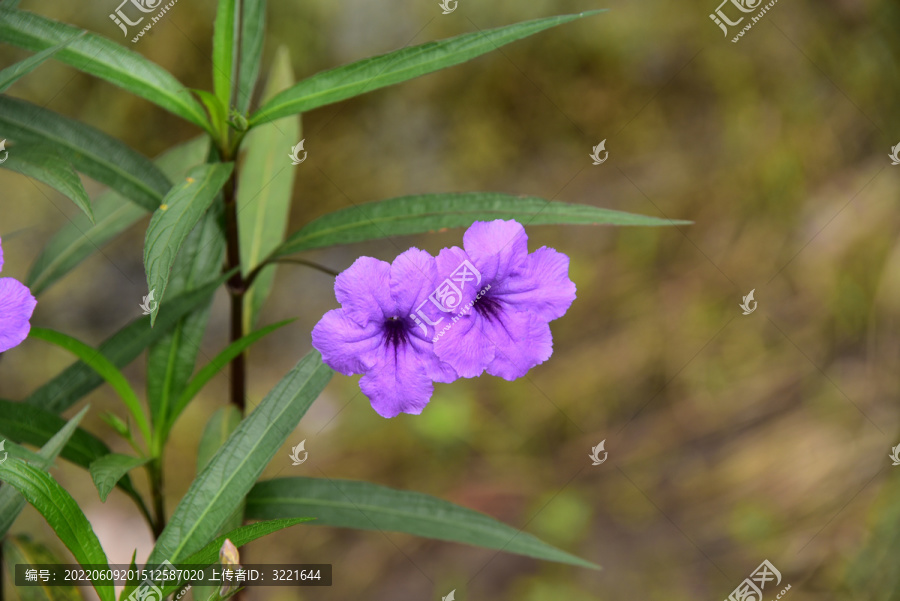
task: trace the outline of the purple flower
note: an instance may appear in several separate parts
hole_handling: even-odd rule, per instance
[[[552,355],[552,338],[549,322],[564,315],[576,297],[576,287],[568,277],[569,257],[545,246],[530,254],[527,248],[527,236],[522,225],[515,221],[475,222],[464,235],[464,250],[457,247],[442,250],[436,262],[440,276],[437,298],[442,298],[443,312],[443,319],[430,310],[428,323],[435,322],[434,349],[438,357],[456,370],[460,377],[477,377],[484,372],[510,380],[524,376],[531,368],[547,360]]]
[[[393,417],[401,413],[419,414],[432,397],[434,381],[448,383],[458,378],[457,374],[436,357],[430,337],[410,317],[415,307],[424,302],[433,290],[437,271],[434,257],[423,251],[413,248],[398,256],[391,264],[369,257],[361,257],[335,279],[335,294],[342,307],[325,314],[312,331],[312,345],[323,354],[323,362],[344,375],[361,374],[360,387],[377,413],[385,417]]]
[[[28,288],[13,278],[0,278],[0,354],[18,345],[24,341],[30,331],[30,325],[29,321],[36,305],[37,301],[31,294]],[[0,271],[2,271],[3,263],[2,245],[0,245]]]

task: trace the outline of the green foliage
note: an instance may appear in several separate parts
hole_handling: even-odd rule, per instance
[[[428,495],[361,482],[305,478],[257,480],[334,374],[316,351],[310,352],[244,417],[244,357],[251,346],[292,321],[287,320],[254,329],[273,285],[275,260],[297,252],[467,226],[482,219],[516,219],[527,225],[550,224],[660,226],[684,223],[602,209],[492,192],[413,195],[365,204],[324,215],[287,236],[296,170],[287,162],[288,149],[301,140],[301,113],[459,64],[529,36],[601,11],[538,19],[402,49],[323,72],[296,83],[287,47],[277,49],[257,111],[249,113],[261,68],[266,16],[266,2],[219,0],[212,42],[212,90],[190,90],[158,65],[106,38],[20,9],[7,0],[0,9],[0,40],[37,53],[0,73],[0,91],[51,57],[157,105],[208,134],[174,148],[154,161],[99,130],[22,100],[0,95],[0,129],[14,148],[6,167],[43,182],[70,198],[83,211],[53,237],[33,266],[27,280],[34,294],[42,293],[97,250],[150,213],[142,249],[148,289],[154,293],[152,314],[134,320],[95,348],[53,330],[33,326],[31,335],[69,350],[80,359],[31,394],[24,402],[0,401],[0,435],[10,438],[11,460],[1,465],[0,532],[5,533],[21,508],[20,494],[42,514],[79,563],[105,565],[108,560],[85,516],[70,495],[45,471],[57,454],[88,470],[102,502],[116,486],[134,499],[158,538],[147,563],[214,563],[226,537],[239,546],[307,520],[323,526],[386,530],[479,546],[587,568],[598,566],[482,514]],[[213,413],[202,435],[197,460],[197,475],[167,522],[162,486],[165,445],[178,417],[219,372],[231,365],[232,404]],[[128,423],[111,413],[106,421],[136,449],[137,456],[113,453],[103,441],[77,426],[86,408],[68,423],[59,415],[105,382],[114,389],[128,413]],[[232,307],[228,345],[198,368],[201,342],[209,328],[213,295],[225,283]],[[147,349],[147,409],[121,371]],[[129,471],[145,467],[151,488],[153,516],[131,483]],[[111,189],[93,201],[82,184],[81,173]],[[41,554],[18,539],[8,539],[6,545],[21,557]],[[34,589],[35,598],[76,598],[71,591]],[[93,583],[102,601],[113,601],[112,583],[99,580]],[[433,423],[425,431],[445,441],[451,433]],[[144,447],[133,438],[131,423],[142,433]],[[36,454],[17,443],[42,446]],[[129,581],[124,598],[138,585]],[[269,520],[244,526],[243,520]]]
[[[0,464],[0,480],[13,487],[33,506],[37,509],[80,564],[101,566],[108,570],[108,561],[98,539],[86,517],[72,497],[47,473],[20,460],[13,459]],[[97,579],[92,579],[94,587],[102,601],[114,601],[114,593],[111,581],[102,577],[102,571]]]
[[[596,565],[548,545],[530,534],[515,529],[482,514],[422,493],[397,490],[365,482],[330,479],[296,478],[285,478],[260,482],[250,492],[247,498],[246,518],[251,519],[269,519],[308,515],[316,516],[316,524],[359,529],[403,532],[435,539],[465,543],[588,568],[599,569]]]
[[[68,40],[39,52],[28,58],[0,71],[0,93],[4,92],[15,82],[35,69],[50,58],[57,52],[82,35],[83,33],[74,36]]]
[[[96,460],[90,465],[89,470],[100,497],[101,501],[105,502],[108,495],[122,478],[130,471],[147,463],[151,459],[147,457],[133,457],[115,453],[111,453]]]
[[[589,206],[547,201],[543,199],[488,192],[416,195],[357,205],[328,214],[313,221],[292,235],[272,253],[271,259],[307,250],[402,235],[431,232],[445,228],[466,227],[479,220],[514,219],[529,225],[560,224],[638,226],[662,226],[684,224],[684,221],[672,221]]]
[[[40,564],[47,564],[51,565],[64,563],[45,546],[34,542],[23,536],[13,536],[5,539],[2,544],[3,555],[10,574],[14,573],[14,565],[19,564],[31,565]],[[56,584],[51,585],[38,582],[39,586],[20,587],[17,591],[21,601],[84,601],[75,585]]]
[[[76,170],[119,192],[125,197],[148,210],[154,210],[160,203],[170,184],[167,179],[153,163],[121,142],[87,125],[24,101],[0,94],[0,128],[11,143],[28,146],[35,145],[54,149],[60,156],[64,156]],[[4,10],[0,9],[0,23]]]
[[[69,441],[89,407],[85,407],[44,444],[35,458],[33,464],[41,469],[47,470]],[[25,505],[25,499],[11,487],[0,487],[0,539],[6,534],[14,521]],[[10,452],[11,457],[16,458],[16,455]]]
[[[202,110],[182,85],[171,74],[142,56],[98,35],[27,12],[0,7],[0,38],[6,42],[33,51],[42,51],[81,35],[58,52],[55,58],[76,68],[120,87],[129,92],[148,100],[196,125],[206,126]]]
[[[166,559],[175,563],[204,546],[219,530],[253,485],[265,467],[330,379],[333,371],[323,364],[318,352],[311,352],[296,365],[263,400],[257,408],[239,426],[194,481],[172,516],[166,528],[159,537],[147,562],[154,565]]]
[[[49,185],[72,200],[84,213],[93,225],[94,217],[90,199],[73,167],[66,161],[56,154],[55,148],[49,147],[35,146],[27,147],[16,148],[15,153],[4,162],[4,167],[18,172]]]
[[[231,174],[233,167],[231,163],[215,163],[196,167],[189,172],[184,181],[174,186],[154,214],[147,229],[144,247],[144,264],[147,275],[148,289],[156,292],[156,302],[160,304],[164,297],[169,278],[169,273],[181,248],[191,231],[204,215]],[[155,322],[161,305],[157,305],[151,316],[151,328]]]
[[[538,19],[509,26],[466,34],[448,39],[411,47],[353,63],[315,75],[282,92],[264,104],[250,119],[251,127],[286,116],[304,112],[377,89],[392,85],[467,61],[511,43],[550,28],[587,16],[598,14],[603,10],[595,10],[577,14]]]

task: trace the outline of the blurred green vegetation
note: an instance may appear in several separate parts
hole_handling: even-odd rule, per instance
[[[569,255],[579,299],[554,327],[554,357],[514,384],[490,377],[438,386],[423,415],[383,420],[370,409],[354,378],[337,376],[265,474],[355,478],[427,492],[490,514],[604,566],[599,573],[396,534],[298,527],[241,549],[244,562],[333,562],[335,583],[330,589],[252,591],[247,598],[313,600],[438,598],[456,587],[457,598],[513,601],[670,600],[723,599],[766,558],[782,572],[790,600],[899,599],[894,558],[900,550],[899,475],[887,457],[900,429],[897,399],[900,353],[900,174],[885,156],[900,139],[900,4],[886,0],[781,1],[735,45],[709,19],[717,0],[613,2],[609,13],[541,34],[462,66],[306,114],[303,127],[309,158],[298,170],[289,230],[325,213],[366,201],[419,192],[492,189],[693,221],[692,227],[654,229],[528,228],[531,249],[548,244]],[[263,75],[280,45],[288,47],[297,77],[410,44],[541,16],[603,7],[583,0],[465,2],[445,17],[434,2],[303,1],[271,0]],[[144,220],[42,296],[33,322],[97,343],[135,317],[145,286],[141,260]],[[150,156],[198,134],[195,128],[115,88],[52,61],[16,84],[9,92],[98,127]],[[294,266],[280,266],[261,324],[300,316],[251,351],[250,397],[255,404],[310,346],[309,330],[335,304],[329,276]],[[6,261],[3,275],[22,278],[44,244],[77,210],[55,192],[15,174],[0,170],[0,226]],[[209,87],[213,0],[183,0],[137,44],[121,42],[170,70],[189,87]],[[115,563],[148,554],[151,538],[132,505],[116,490],[102,506],[86,472],[62,463],[56,475],[82,505]],[[227,401],[224,375],[210,385],[177,425],[167,457],[167,504],[173,508],[193,476],[199,434],[210,415]],[[0,360],[0,393],[18,400],[71,361],[64,353],[32,339]],[[413,244],[432,252],[461,241],[461,230],[312,252],[309,257],[340,271],[362,254],[389,260]],[[114,4],[23,0],[22,7],[120,39],[108,15]],[[226,298],[220,296],[201,352],[208,359],[225,345]],[[93,393],[86,427],[115,442],[98,414],[118,407],[111,391]],[[53,534],[30,508],[12,530],[53,547]],[[291,467],[287,453],[303,438],[310,455],[303,467]],[[588,153],[605,138],[610,161],[592,167]],[[592,467],[587,453],[605,439],[609,461]],[[759,310],[743,317],[737,304],[753,288]],[[28,54],[0,44],[0,66]],[[136,384],[145,376],[141,360],[125,371]]]

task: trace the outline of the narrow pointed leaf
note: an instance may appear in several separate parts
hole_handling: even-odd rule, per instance
[[[36,564],[57,565],[65,563],[43,545],[34,542],[25,536],[13,536],[2,541],[4,558],[11,578],[16,564],[38,565]],[[22,601],[84,601],[76,586],[59,583],[44,583],[40,580],[37,586],[17,587],[16,591]]]
[[[512,42],[565,23],[602,12],[596,9],[578,14],[558,16],[534,20],[503,27],[470,33],[447,39],[407,48],[363,60],[317,74],[304,80],[265,103],[251,118],[251,127],[288,115],[300,113],[462,63]]]
[[[393,489],[362,481],[356,481],[297,477],[268,480],[258,483],[248,495],[245,519],[269,519],[309,515],[318,518],[311,524],[358,529],[401,532],[434,539],[463,543],[553,561],[597,569],[596,565],[547,544],[533,536],[502,523],[486,515],[422,493]]]
[[[36,455],[35,461],[28,461],[40,469],[47,471],[60,453],[66,446],[76,430],[79,424],[89,407],[85,407],[48,440]],[[26,504],[26,500],[12,487],[5,486],[0,488],[0,540],[4,537],[15,520]],[[11,451],[10,457],[15,457]]]
[[[102,502],[105,502],[108,495],[122,478],[130,471],[147,463],[151,459],[147,457],[141,458],[115,453],[111,453],[94,461],[90,466],[89,470]]]
[[[242,144],[247,149],[242,169],[238,194],[238,220],[242,270],[245,275],[251,271],[283,241],[290,211],[296,168],[291,163],[288,156],[290,149],[301,140],[300,121],[299,116],[291,116],[262,125],[250,131]],[[255,325],[262,306],[270,293],[275,273],[275,266],[269,266],[260,273],[245,296],[244,309],[244,331],[250,331]],[[264,94],[268,98],[290,86],[294,80],[287,47],[281,46],[277,52]]]
[[[192,311],[208,300],[213,293],[230,276],[224,273],[218,280],[199,289],[173,298],[163,303],[163,312],[154,328],[150,328],[150,316],[145,316],[133,322],[102,343],[97,349],[116,367],[121,368],[133,361],[144,349],[171,330],[181,317]],[[93,369],[80,360],[64,370],[29,396],[26,402],[32,405],[53,412],[62,412],[101,384],[103,380]],[[138,299],[134,299],[136,309]]]
[[[148,159],[121,142],[87,125],[24,101],[0,94],[0,130],[12,146],[9,153],[19,146],[30,146],[39,145],[54,148],[59,156],[65,157],[76,170],[119,192],[125,197],[148,210],[154,210],[171,186],[164,174]],[[3,12],[0,8],[0,23]]]
[[[215,96],[227,111],[231,106],[231,84],[233,72],[236,30],[235,32],[235,0],[219,0],[214,26],[213,45],[213,87]]]
[[[181,247],[190,232],[208,209],[230,175],[233,167],[233,163],[212,163],[193,168],[184,180],[174,186],[164,199],[162,204],[152,217],[145,236],[144,255],[144,262],[149,291],[155,291],[157,302],[161,302],[165,295],[170,270]],[[155,322],[161,306],[159,304],[151,315],[151,327]]]
[[[205,428],[198,447],[197,456],[197,471],[198,475],[205,468],[209,461],[227,440],[241,422],[242,417],[240,411],[233,405],[229,404],[219,409],[212,415]]]
[[[244,0],[242,4],[242,37],[240,62],[238,95],[236,108],[242,114],[248,111],[256,84],[259,72],[265,34],[266,20],[267,0],[256,0],[252,1]]]
[[[36,146],[20,146],[3,162],[3,167],[17,172],[46,184],[66,196],[85,214],[93,225],[94,219],[90,199],[78,175],[69,162],[58,156],[53,148]]]
[[[190,402],[215,375],[224,368],[238,355],[253,344],[270,333],[294,321],[290,319],[275,323],[255,331],[230,344],[211,361],[198,371],[197,375],[189,382],[175,403],[170,415],[170,427]]]
[[[146,563],[156,565],[167,559],[175,563],[200,550],[218,535],[220,529],[240,503],[274,455],[331,378],[333,371],[323,364],[320,353],[312,351],[302,359],[270,392],[253,412],[240,425],[194,481],[174,512],[167,526],[158,539]]]
[[[455,227],[467,227],[474,222],[498,219],[515,219],[526,225],[564,224],[583,225],[660,226],[684,224],[689,222],[662,219],[584,205],[555,202],[533,197],[522,197],[492,192],[433,194],[409,196],[358,205],[325,215],[311,222],[292,235],[272,254],[273,258],[311,249],[397,236],[422,233]]]
[[[117,393],[135,420],[146,441],[149,442],[151,436],[149,423],[143,411],[138,398],[125,377],[117,367],[98,350],[68,335],[48,329],[32,327],[30,337],[40,339],[58,346],[76,355],[81,361],[99,374]]]
[[[181,319],[173,329],[150,347],[148,355],[148,370],[147,397],[153,423],[159,429],[167,423],[174,401],[183,390],[194,370],[202,339],[208,323],[212,297],[206,303]],[[190,233],[174,263],[168,285],[168,294],[178,295],[201,287],[216,279],[220,273],[226,245],[222,215],[222,202],[214,204]]]
[[[92,33],[87,33],[58,52],[55,58],[82,71],[105,80],[149,101],[203,128],[207,127],[202,109],[192,97],[185,87],[166,70],[140,55],[108,39]],[[40,51],[65,41],[85,31],[29,12],[0,8],[0,39],[6,42],[31,51]]]
[[[4,92],[14,83],[19,79],[32,71],[52,57],[57,52],[82,35],[84,33],[76,35],[61,43],[41,51],[15,64],[0,71],[0,93]]]
[[[108,560],[93,529],[74,499],[50,475],[38,468],[18,460],[12,460],[0,464],[0,480],[14,487],[40,512],[59,538],[72,553],[78,563],[85,565],[96,565],[108,570]],[[102,601],[115,601],[113,585],[110,579],[97,578],[92,581],[96,591]]]
[[[95,223],[91,224],[86,217],[77,216],[59,230],[45,247],[31,269],[26,282],[34,295],[38,295],[71,271],[84,260],[102,247],[105,243],[131,226],[148,213],[148,209],[128,201],[115,191],[107,191],[93,202]],[[209,145],[209,138],[204,135],[177,146],[154,160],[154,164],[170,179],[180,179],[188,170],[204,161]]]

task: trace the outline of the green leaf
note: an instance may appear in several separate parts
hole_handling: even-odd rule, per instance
[[[119,192],[125,197],[148,210],[155,210],[171,185],[168,180],[151,161],[119,141],[87,125],[24,101],[0,94],[0,129],[18,153],[18,146],[40,145],[54,148],[58,155],[69,161],[76,170]],[[0,8],[0,23],[4,11]]]
[[[33,465],[45,471],[49,469],[55,459],[66,446],[76,430],[78,425],[89,407],[85,407],[62,427],[57,433],[52,436],[36,455]],[[0,487],[0,540],[4,537],[23,508],[26,502],[20,494],[11,487]],[[16,457],[11,451],[10,457]]]
[[[85,216],[76,216],[57,232],[44,249],[32,267],[26,282],[33,294],[37,296],[104,245],[108,241],[131,226],[147,214],[147,209],[128,201],[114,191],[108,191],[93,202],[95,221],[93,226]],[[154,164],[169,178],[180,179],[189,168],[204,162],[209,146],[209,138],[204,135],[173,148],[155,160]]]
[[[48,411],[25,403],[0,400],[0,436],[10,439],[38,446],[46,446],[53,437],[67,425],[66,420]],[[69,441],[61,451],[60,456],[69,461],[86,469],[95,459],[110,453],[110,449],[98,438],[81,428],[77,428]],[[127,474],[117,485],[132,498],[141,510],[147,513],[142,498],[134,489]]]
[[[133,361],[142,351],[169,331],[181,318],[208,300],[215,290],[228,278],[230,274],[223,274],[218,280],[200,289],[181,295],[163,303],[164,313],[159,319],[155,328],[150,327],[149,316],[145,316],[133,322],[102,343],[97,350],[115,366],[121,368]],[[34,406],[53,412],[62,412],[101,384],[103,380],[94,370],[83,362],[79,361],[64,370],[57,376],[30,395],[26,402]]]
[[[207,566],[215,564],[219,561],[219,551],[226,538],[238,548],[260,538],[295,525],[316,519],[314,518],[289,518],[261,522],[236,528],[216,538],[197,552],[187,557],[180,563],[184,565],[201,566]],[[163,597],[177,590],[178,585],[163,587]]]
[[[232,513],[236,509],[268,463],[284,442],[334,373],[322,362],[320,353],[312,351],[302,359],[270,392],[253,412],[240,425],[194,481],[174,512],[168,524],[159,537],[146,563],[155,565],[167,559],[175,564],[209,544]]]
[[[40,512],[59,538],[72,553],[78,563],[85,565],[97,565],[108,571],[108,561],[98,539],[86,517],[72,497],[48,474],[38,468],[18,460],[12,460],[0,464],[0,479],[15,488]],[[102,601],[115,601],[113,585],[111,579],[99,578],[92,580],[94,587]]]
[[[149,423],[141,407],[139,399],[125,377],[117,367],[98,350],[68,335],[52,330],[41,328],[31,327],[30,336],[56,345],[76,355],[81,361],[99,374],[117,393],[124,403],[135,420],[145,439],[149,444],[151,438]]]
[[[34,542],[25,536],[12,536],[3,541],[3,552],[10,575],[14,574],[14,565],[19,564],[36,565],[40,564],[51,565],[59,565],[65,563],[44,546]],[[70,584],[54,584],[38,582],[39,586],[16,587],[16,592],[21,601],[83,601],[82,597],[75,586]]]
[[[239,425],[242,419],[240,411],[233,405],[227,405],[218,410],[212,415],[205,428],[197,452],[197,471],[198,475],[205,468],[209,461]]]
[[[256,0],[252,1],[244,0],[242,4],[242,36],[238,93],[236,109],[242,114],[248,111],[258,77],[265,34],[267,1],[263,0]]]
[[[147,380],[148,404],[153,422],[157,427],[158,444],[164,444],[167,432],[163,427],[168,421],[173,401],[182,391],[193,373],[203,336],[208,322],[212,300],[211,296],[206,303],[181,319],[171,331],[150,347],[148,355],[148,375]],[[226,244],[222,221],[222,203],[215,203],[188,236],[174,263],[168,285],[168,293],[177,295],[203,286],[219,277]]]
[[[175,185],[165,198],[161,206],[154,214],[146,232],[144,250],[144,264],[147,275],[148,289],[156,292],[156,301],[161,302],[164,297],[169,277],[169,272],[181,247],[188,235],[210,206],[231,174],[233,163],[214,163],[199,166],[191,170],[184,181]],[[159,304],[151,315],[151,327],[155,322],[160,310]]]
[[[70,199],[88,218],[93,225],[94,221],[90,198],[85,190],[79,177],[70,164],[58,155],[53,148],[36,146],[17,146],[14,153],[9,156],[2,166],[47,184]]]
[[[12,84],[25,75],[29,73],[50,58],[60,50],[85,33],[83,32],[72,37],[59,44],[55,45],[35,54],[28,58],[0,71],[0,93],[5,92]]]
[[[151,459],[147,457],[140,458],[116,453],[111,453],[94,461],[90,466],[89,470],[102,502],[105,502],[108,495],[123,476],[133,469],[147,463]]]
[[[474,222],[501,219],[515,219],[526,225],[566,224],[583,225],[657,226],[685,224],[690,222],[661,219],[584,205],[555,202],[533,197],[522,197],[492,192],[433,194],[409,196],[353,206],[325,215],[311,222],[292,235],[269,258],[275,258],[306,250],[402,235],[415,234],[456,227],[467,227]]]
[[[178,417],[191,401],[213,377],[242,352],[256,342],[270,333],[294,321],[292,318],[265,327],[251,333],[230,344],[211,361],[201,369],[185,388],[175,404],[170,414],[169,430]]]
[[[0,437],[37,446],[44,446],[70,422],[50,412],[25,403],[0,400]],[[110,449],[99,439],[81,428],[77,428],[69,441],[61,451],[60,456],[86,469],[95,459],[110,453]]]
[[[213,44],[213,87],[215,96],[226,110],[231,107],[231,84],[234,65],[235,39],[239,32],[235,32],[235,0],[219,0],[214,27]]]
[[[290,211],[296,169],[288,162],[289,149],[301,140],[300,118],[295,115],[265,124],[249,132],[242,145],[247,149],[242,168],[237,198],[242,273],[246,275],[283,241]],[[258,318],[261,307],[270,293],[275,273],[275,266],[264,268],[244,297],[244,331],[252,330]],[[294,80],[287,48],[283,46],[278,49],[264,95],[268,99],[292,84]]]
[[[405,48],[386,54],[366,59],[320,73],[302,81],[264,104],[250,119],[251,127],[293,114],[300,113],[462,63],[512,42],[565,23],[605,11],[595,10],[572,15],[555,16],[462,35],[456,37]]]
[[[80,70],[105,80],[149,101],[203,128],[207,128],[202,109],[191,96],[187,89],[168,72],[137,53],[127,49],[110,40],[92,33],[86,33],[55,54],[57,59]],[[83,30],[28,12],[0,8],[0,39],[6,42],[31,51],[44,50],[69,39]]]
[[[422,493],[392,489],[367,482],[357,481],[297,477],[268,480],[257,483],[247,497],[245,519],[267,519],[311,515],[317,518],[314,524],[358,529],[402,532],[424,537],[473,545],[553,561],[595,569],[600,568],[594,564],[551,546],[531,535],[504,524],[486,515]]]
[[[228,112],[226,107],[218,97],[208,91],[199,89],[193,89],[192,92],[194,92],[206,109],[213,129],[216,133],[217,139],[223,140],[228,127]]]

